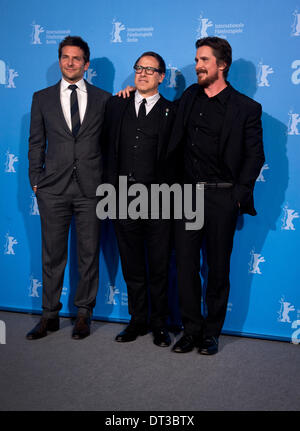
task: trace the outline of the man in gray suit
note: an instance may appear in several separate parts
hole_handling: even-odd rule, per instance
[[[59,45],[59,63],[63,79],[55,85],[34,93],[32,102],[29,147],[29,174],[31,186],[36,194],[41,218],[42,238],[43,292],[42,306],[44,312],[39,322],[27,335],[27,339],[36,339],[46,336],[49,331],[59,330],[59,312],[62,306],[60,299],[68,250],[68,234],[73,215],[76,223],[79,280],[74,302],[78,312],[72,335],[73,339],[82,339],[90,334],[90,320],[98,289],[99,271],[99,256],[100,222],[96,215],[96,189],[102,179],[102,164],[100,134],[102,130],[105,106],[110,94],[91,85],[83,79],[84,73],[88,69],[90,53],[87,43],[77,36],[68,36]]]

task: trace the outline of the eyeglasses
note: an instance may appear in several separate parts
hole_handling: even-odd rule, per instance
[[[144,72],[148,75],[153,75],[155,71],[156,72],[160,73],[160,70],[156,68],[152,67],[144,67],[139,65],[135,65],[134,68],[134,69],[137,74],[141,74],[144,69],[146,71]]]

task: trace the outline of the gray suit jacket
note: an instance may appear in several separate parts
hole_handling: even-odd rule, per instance
[[[100,138],[103,126],[105,106],[110,94],[86,82],[87,92],[87,107],[81,127],[76,137],[73,136],[65,120],[60,101],[60,81],[55,85],[34,93],[32,102],[29,144],[29,174],[31,186],[37,185],[38,189],[42,189],[53,194],[61,194],[70,180],[74,167],[77,171],[82,191],[88,197],[95,196],[96,189],[102,180],[103,169]]]

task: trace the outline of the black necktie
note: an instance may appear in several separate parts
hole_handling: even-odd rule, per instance
[[[139,108],[138,115],[138,120],[144,119],[146,116],[146,112],[145,105],[147,102],[145,98],[144,98],[141,103]]]
[[[70,98],[71,119],[73,136],[76,136],[78,132],[81,125],[80,120],[78,102],[76,88],[77,90],[77,85],[74,84],[69,86],[68,88],[72,90],[72,92]]]

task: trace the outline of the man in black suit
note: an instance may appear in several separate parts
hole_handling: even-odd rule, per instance
[[[83,77],[89,66],[90,51],[87,43],[77,36],[68,36],[59,45],[59,64],[63,78],[57,84],[37,92],[33,95],[29,144],[29,174],[31,186],[36,194],[41,218],[42,238],[43,292],[42,306],[43,313],[39,323],[26,335],[29,340],[45,337],[48,331],[55,331],[59,329],[59,312],[62,306],[60,299],[68,250],[68,235],[72,217],[75,217],[76,226],[79,280],[74,302],[78,312],[72,335],[73,339],[80,339],[90,335],[90,321],[98,288],[99,270],[99,258],[100,222],[96,215],[96,189],[102,180],[102,163],[100,135],[102,131],[105,106],[110,94],[89,84]]]
[[[229,289],[230,258],[238,213],[256,214],[253,201],[253,192],[255,181],[264,162],[261,120],[262,109],[258,103],[233,89],[226,79],[232,60],[231,47],[226,40],[216,37],[207,37],[196,41],[196,71],[199,83],[191,86],[181,96],[169,151],[173,153],[178,152],[184,161],[183,183],[193,184],[194,189],[204,187],[204,227],[199,230],[185,230],[185,220],[176,220],[175,233],[175,243],[180,309],[185,333],[174,346],[173,351],[179,353],[189,352],[196,346],[201,354],[211,355],[218,352],[218,339],[225,319]],[[202,288],[199,274],[200,266],[200,248],[205,242],[208,268],[208,278],[204,304],[207,314],[203,315],[201,308]]]
[[[153,52],[146,52],[139,57],[134,66],[136,91],[128,99],[123,99],[116,96],[110,99],[107,105],[105,119],[107,154],[107,182],[117,187],[120,177],[126,179],[128,187],[137,184],[143,184],[150,194],[151,185],[171,182],[173,165],[172,161],[166,157],[168,144],[175,115],[174,105],[159,94],[158,87],[165,77],[165,63],[161,56]],[[129,311],[131,318],[129,325],[115,339],[119,342],[127,342],[135,340],[139,335],[145,335],[148,331],[149,322],[154,336],[154,343],[159,346],[169,346],[171,341],[166,326],[166,321],[168,313],[168,276],[170,245],[170,220],[160,218],[151,220],[151,208],[139,218],[133,219],[120,214],[114,224],[120,253],[123,275],[127,286]],[[148,294],[151,302],[148,307]]]

